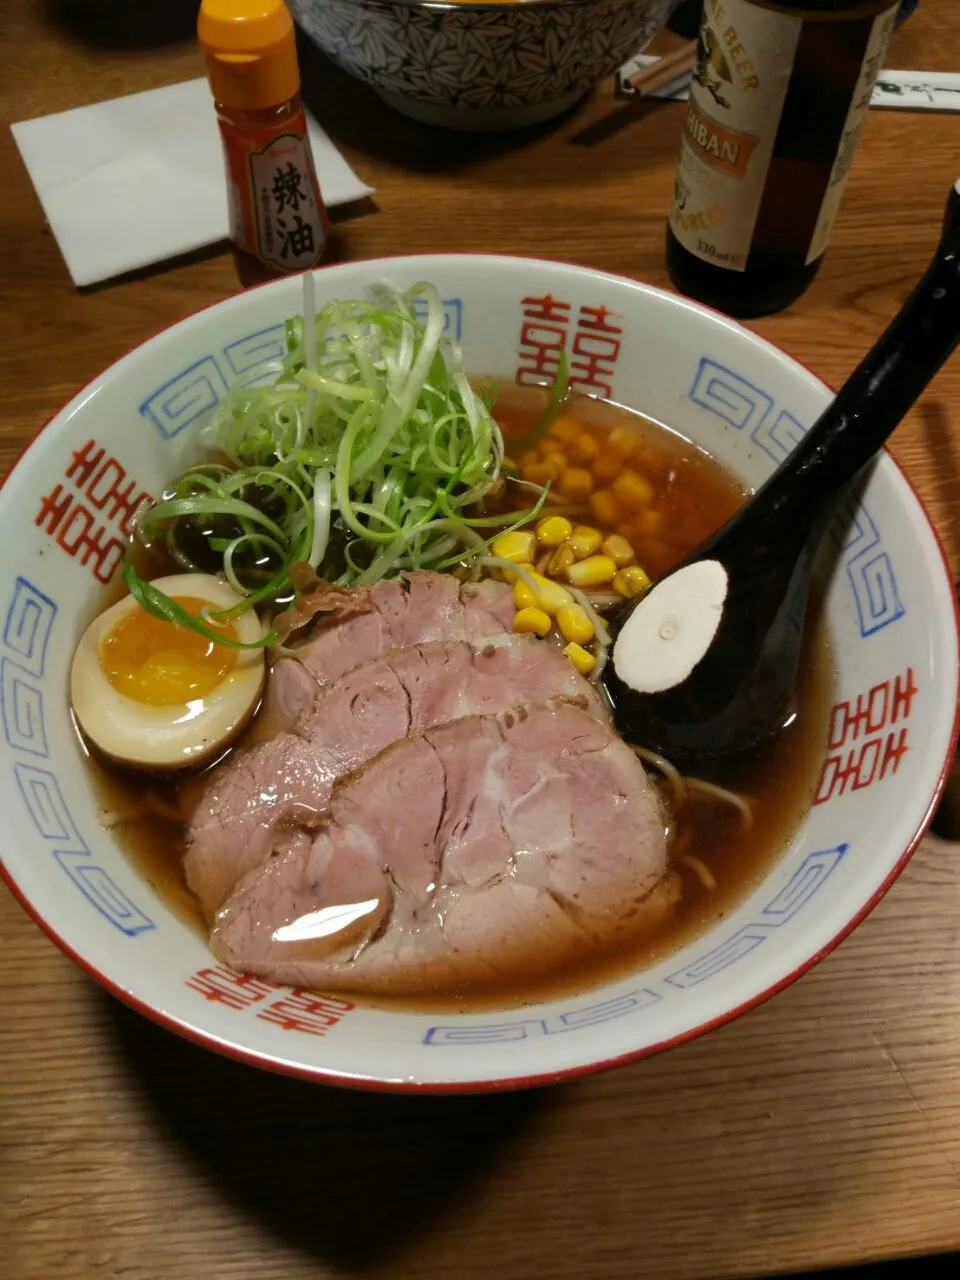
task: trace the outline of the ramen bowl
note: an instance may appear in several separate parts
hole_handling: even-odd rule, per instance
[[[102,821],[101,808],[71,721],[66,694],[72,650],[123,554],[131,515],[141,494],[157,494],[193,455],[195,431],[231,381],[252,378],[258,366],[282,349],[285,318],[301,312],[301,282],[293,277],[229,298],[169,328],[120,359],[57,413],[16,464],[0,495],[0,794],[2,867],[11,888],[42,928],[97,981],[126,1003],[193,1041],[240,1060],[311,1079],[374,1089],[422,1091],[494,1090],[553,1082],[614,1066],[688,1040],[753,1007],[802,974],[864,918],[902,870],[932,813],[955,745],[958,649],[953,591],[940,546],[921,504],[891,458],[882,455],[830,534],[834,562],[824,605],[836,672],[831,715],[818,748],[816,800],[765,877],[717,924],[654,964],[582,990],[524,1005],[450,1012],[291,989],[235,974],[212,959],[202,938],[156,892]],[[317,303],[361,296],[384,281],[402,289],[426,278],[441,291],[447,332],[462,344],[468,369],[530,381],[567,346],[574,383],[669,424],[756,487],[783,459],[831,398],[827,387],[786,355],[734,323],[667,292],[576,266],[494,256],[428,256],[347,264],[316,273]]]
[[[653,39],[674,8],[677,0],[525,0],[513,3],[441,3],[430,0],[291,0],[290,8],[299,26],[333,62],[369,85],[393,108],[426,123],[462,130],[504,130],[542,122],[564,112]]]

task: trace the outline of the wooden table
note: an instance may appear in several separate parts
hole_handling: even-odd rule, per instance
[[[364,1276],[522,1280],[528,1276],[715,1280],[960,1247],[960,866],[954,848],[928,841],[887,899],[851,939],[803,980],[739,1022],[662,1057],[566,1087],[516,1096],[437,1100],[354,1095],[273,1077],[204,1053],[128,1012],[90,983],[0,890],[0,1274],[7,1280],[208,1277],[218,1280]],[[361,174],[377,187],[376,206],[339,224],[340,252],[349,259],[432,250],[494,250],[555,256],[666,284],[662,243],[683,110],[674,104],[637,111],[614,102],[609,85],[563,124],[514,138],[452,137],[409,125],[315,57],[307,60],[319,116]],[[236,289],[234,266],[224,247],[83,293],[73,288],[8,132],[3,131],[0,212],[0,471],[63,400],[103,366],[155,330]],[[832,383],[842,379],[904,297],[933,248],[945,194],[960,167],[960,117],[872,113],[829,255],[814,287],[792,310],[755,326]],[[5,0],[0,26],[5,62],[0,88],[7,122],[195,76],[201,64],[189,37],[197,2]],[[954,361],[895,437],[892,447],[932,510],[956,569],[960,561],[960,361]],[[926,0],[890,51],[888,66],[951,70],[960,64],[960,11]],[[144,10],[167,28],[165,45],[136,26]]]

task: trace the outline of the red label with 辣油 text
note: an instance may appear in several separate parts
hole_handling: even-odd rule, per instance
[[[301,109],[287,123],[282,134],[262,128],[243,128],[225,123],[221,125],[227,169],[231,237],[241,249],[280,271],[300,271],[314,265],[322,256],[329,222],[318,185],[308,139],[304,114]]]

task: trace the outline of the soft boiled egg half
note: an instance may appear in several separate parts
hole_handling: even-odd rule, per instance
[[[204,764],[221,752],[243,729],[258,705],[264,680],[265,662],[263,648],[241,649],[219,644],[190,629],[153,617],[129,595],[100,615],[82,635],[71,668],[71,698],[75,716],[84,735],[106,755],[129,766],[146,769],[171,770]],[[255,645],[262,637],[262,625],[253,609],[222,621],[211,615],[240,603],[240,597],[225,581],[210,575],[191,573],[156,579],[152,585],[232,640]]]

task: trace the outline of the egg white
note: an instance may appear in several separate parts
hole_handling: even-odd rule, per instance
[[[75,652],[71,670],[70,691],[74,714],[84,735],[108,757],[137,768],[170,770],[201,765],[221,752],[240,733],[258,705],[264,681],[265,661],[263,650],[236,650],[236,664],[213,691],[188,702],[166,706],[144,704],[123,694],[108,681],[100,662],[100,645],[123,617],[140,607],[129,595],[99,616],[83,634]],[[190,573],[159,578],[152,584],[170,596],[200,598],[216,609],[229,608],[241,599],[227,583],[211,575]],[[262,638],[262,625],[253,610],[234,618],[234,627],[239,640],[249,644]]]

